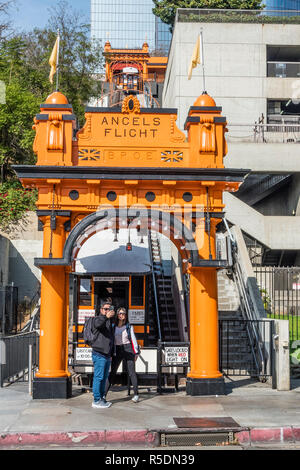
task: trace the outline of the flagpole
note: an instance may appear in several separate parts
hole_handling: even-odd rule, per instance
[[[60,32],[58,28],[58,42],[57,53],[56,62],[57,66],[56,79],[56,91],[58,91],[59,83],[59,57],[60,41]]]
[[[205,76],[204,58],[204,53],[203,36],[203,31],[201,28],[200,32],[201,40],[201,58],[202,66],[203,84],[203,93],[206,93]]]

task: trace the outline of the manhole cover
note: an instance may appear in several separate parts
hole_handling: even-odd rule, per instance
[[[207,417],[203,418],[193,417],[186,417],[182,418],[173,418],[174,421],[178,428],[236,428],[240,425],[230,417]]]

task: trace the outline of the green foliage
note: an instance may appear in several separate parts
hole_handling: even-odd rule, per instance
[[[261,295],[265,311],[269,313],[271,312],[271,300],[269,295],[267,291],[267,290],[260,288],[259,290]]]
[[[4,231],[8,231],[13,226],[19,223],[23,219],[25,214],[29,211],[35,210],[35,204],[37,197],[37,190],[24,189],[19,182],[10,182],[0,185],[0,228]]]
[[[33,120],[34,115],[39,111],[39,99],[29,91],[24,89],[17,81],[15,81],[6,86],[6,103],[0,106],[0,162],[2,170],[1,175],[2,182],[13,177],[13,173],[10,167],[11,164],[34,164],[35,160],[32,147],[34,136],[34,132],[32,128]]]
[[[231,9],[254,10],[259,10],[263,7],[262,0],[153,0],[154,6],[153,13],[161,19],[165,23],[169,24],[171,31],[174,24],[176,13],[176,9],[180,8],[201,9]]]

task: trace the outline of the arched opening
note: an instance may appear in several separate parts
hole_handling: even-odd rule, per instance
[[[192,244],[192,234],[174,215],[156,211],[127,211],[107,209],[90,215],[81,220],[71,231],[64,248],[64,256],[71,266],[70,284],[72,289],[77,289],[76,301],[72,304],[69,312],[72,329],[69,334],[69,342],[76,346],[73,355],[75,368],[80,366],[81,358],[86,357],[83,352],[82,328],[86,317],[96,315],[103,300],[109,299],[115,307],[125,307],[128,311],[129,321],[133,324],[140,346],[148,348],[157,347],[158,341],[166,341],[173,342],[188,341],[188,299],[184,296],[182,287],[186,280],[181,267],[186,265],[193,251],[186,249],[187,244]]]

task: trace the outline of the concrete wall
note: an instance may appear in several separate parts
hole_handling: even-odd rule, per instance
[[[266,45],[300,45],[300,29],[298,25],[262,24],[205,23],[176,23],[171,46],[163,94],[163,107],[177,107],[179,111],[178,125],[182,129],[190,106],[203,91],[202,66],[198,66],[194,69],[190,82],[187,77],[189,64],[196,39],[201,26],[203,31],[206,90],[215,100],[217,105],[223,107],[223,113],[227,118],[229,123],[240,124],[250,124],[258,120],[262,113],[266,116],[266,98],[272,98],[289,99],[293,93],[292,84],[298,79],[266,77],[267,67]]]
[[[177,125],[183,130],[188,111],[203,90],[202,66],[198,65],[193,71],[191,80],[187,79],[189,65],[195,43],[201,27],[203,32],[206,90],[215,100],[217,106],[222,106],[224,115],[227,119],[229,131],[228,140],[228,154],[224,160],[225,168],[241,168],[248,169],[255,173],[300,174],[299,158],[300,148],[299,143],[257,143],[251,142],[252,135],[244,142],[234,137],[234,125],[248,125],[239,129],[241,136],[244,128],[246,134],[253,133],[253,125],[262,115],[267,116],[267,99],[288,99],[292,97],[295,88],[300,89],[300,79],[267,77],[267,45],[300,45],[300,25],[264,24],[208,23],[176,23],[171,46],[163,93],[163,107],[178,107],[178,116]],[[271,249],[283,249],[300,250],[299,232],[300,228],[300,180],[296,175],[286,194],[279,194],[260,204],[257,211],[230,194],[224,194],[224,201],[226,205],[226,215],[229,221],[239,226],[247,233]],[[289,199],[283,202],[285,195]],[[292,216],[294,210],[296,217]]]
[[[261,143],[239,142],[233,142],[228,139],[228,153],[224,160],[224,164],[226,168],[241,168],[250,169],[254,173],[274,173],[283,174],[300,173],[300,167],[299,163],[300,153],[300,148],[299,143],[293,143],[289,144],[285,143]]]
[[[23,223],[10,233],[6,235],[9,243],[9,267],[8,282],[13,283],[18,287],[19,297],[19,301],[22,302],[26,296],[30,300],[36,292],[40,282],[41,272],[38,268],[34,266],[34,257],[42,257],[42,241],[43,233],[37,230],[37,215],[33,212],[28,215],[25,223]]]

